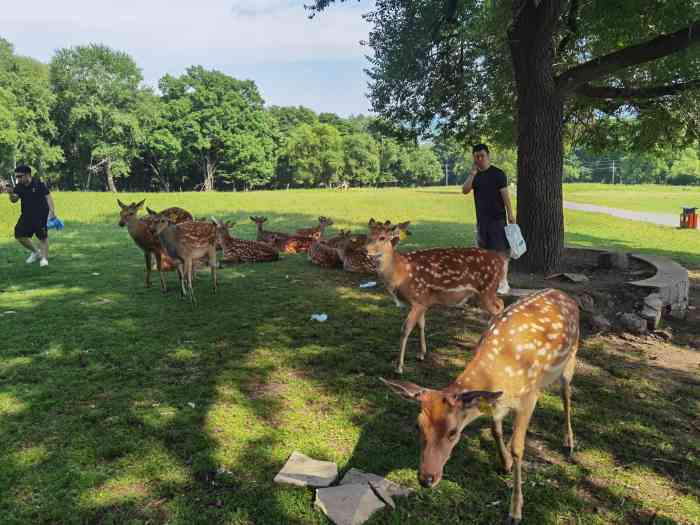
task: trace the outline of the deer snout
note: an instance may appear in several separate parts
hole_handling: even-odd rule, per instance
[[[122,220],[121,219],[118,223],[118,224],[120,227],[124,227],[126,225],[124,221]]]
[[[439,474],[427,474],[419,473],[418,477],[420,485],[425,488],[432,488],[437,485],[441,478]]]

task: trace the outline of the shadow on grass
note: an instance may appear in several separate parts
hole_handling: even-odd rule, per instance
[[[404,311],[394,308],[383,290],[361,291],[356,286],[365,278],[310,266],[303,256],[291,256],[271,265],[243,265],[222,270],[220,293],[212,298],[207,275],[197,282],[201,307],[194,311],[171,295],[161,297],[156,287],[143,290],[142,256],[125,231],[113,225],[79,225],[56,236],[53,264],[42,275],[37,267],[14,263],[23,252],[3,245],[0,306],[18,313],[0,317],[6,342],[0,369],[0,488],[0,510],[8,523],[121,523],[138,520],[159,523],[323,523],[325,519],[312,509],[312,491],[275,486],[271,480],[292,450],[381,474],[415,485],[418,451],[414,427],[415,407],[393,397],[377,380],[377,375],[392,377]],[[678,376],[659,386],[661,394],[630,407],[629,396],[642,388],[631,377],[624,385],[606,377],[587,374],[576,378],[575,425],[584,450],[603,450],[618,462],[633,462],[672,484],[676,490],[697,494],[697,462],[674,464],[684,458],[688,430],[677,426],[693,414],[673,401],[678,396],[697,401],[697,388],[681,387]],[[373,523],[492,523],[506,516],[509,477],[497,475],[491,437],[483,437],[484,421],[471,429],[446,469],[446,479],[436,491],[421,490],[394,514],[379,513]],[[552,523],[566,515],[582,515],[598,504],[612,521],[623,523],[642,502],[628,497],[622,514],[618,516],[619,494],[598,482],[590,466],[553,465],[541,476],[528,474],[542,483],[526,487],[526,516],[529,523]],[[431,359],[417,364],[415,338],[407,355],[407,379],[430,386],[446,385],[461,370],[469,353],[464,346],[455,348],[453,338],[463,336],[472,345],[485,325],[477,312],[435,308],[427,316]],[[470,244],[471,225],[421,222],[404,250],[417,245]],[[545,404],[535,413],[534,435],[558,451],[562,439],[561,407]],[[267,214],[272,225],[313,225],[314,215],[282,215],[252,209],[236,215]],[[581,358],[602,369],[623,359],[588,349]],[[312,325],[309,314],[323,311],[330,315],[327,323]],[[240,229],[242,237],[254,238],[252,222]],[[581,486],[595,504],[580,495]]]

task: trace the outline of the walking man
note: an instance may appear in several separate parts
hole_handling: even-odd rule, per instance
[[[31,252],[25,262],[32,263],[38,260],[41,267],[48,266],[48,243],[47,220],[55,216],[53,199],[46,185],[41,180],[32,177],[31,168],[26,165],[18,165],[15,170],[17,185],[10,190],[9,197],[12,204],[21,199],[21,215],[15,227],[15,237],[21,245]],[[39,249],[36,249],[30,238],[35,235],[39,241]]]
[[[472,150],[474,164],[463,186],[463,194],[467,194],[474,190],[478,237],[479,246],[483,248],[501,253],[505,258],[505,272],[504,277],[498,288],[498,294],[508,294],[510,289],[507,280],[508,265],[510,248],[504,230],[507,223],[514,224],[515,220],[509,194],[507,178],[502,170],[490,164],[490,156],[488,147],[484,144],[476,144]]]

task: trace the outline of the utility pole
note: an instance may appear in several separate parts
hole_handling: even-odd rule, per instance
[[[612,183],[614,186],[615,182],[615,162],[613,158],[612,160]]]
[[[446,160],[444,164],[445,172],[445,186],[448,186],[448,161]]]

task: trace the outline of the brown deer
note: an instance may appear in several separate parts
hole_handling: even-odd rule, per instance
[[[227,264],[250,263],[275,261],[279,260],[279,253],[276,248],[264,242],[245,240],[237,238],[231,236],[229,229],[233,227],[234,222],[224,222],[214,218],[216,226],[217,243],[222,247],[223,252],[222,263]]]
[[[138,211],[143,207],[145,200],[127,205],[117,199],[117,202],[120,207],[120,215],[119,226],[122,227],[126,226],[130,235],[138,247],[144,252],[146,273],[145,271],[145,286],[150,288],[151,282],[151,273],[154,260],[159,273],[162,293],[168,292],[163,273],[163,271],[172,271],[177,265],[164,252],[157,237],[152,233],[151,228],[154,221],[153,216],[150,215],[139,219],[138,215]]]
[[[559,290],[547,289],[523,298],[509,307],[493,320],[477,345],[475,356],[452,384],[441,390],[429,389],[407,382],[381,380],[402,397],[420,402],[421,410],[418,421],[421,437],[421,456],[418,477],[422,486],[432,488],[441,480],[444,468],[464,428],[479,416],[488,415],[492,418],[491,429],[503,469],[508,473],[515,467],[513,474],[513,486],[508,520],[508,524],[519,524],[522,518],[523,497],[522,490],[522,463],[526,433],[541,390],[559,379],[565,415],[565,433],[564,446],[569,455],[573,453],[574,437],[571,422],[571,381],[574,374],[579,338],[579,310],[576,302]],[[508,448],[503,442],[502,420],[511,410],[515,411],[512,435]]]
[[[217,241],[216,224],[212,222],[191,221],[173,225],[165,215],[155,215],[153,224],[151,226],[151,232],[158,237],[161,245],[170,258],[174,260],[177,265],[181,288],[181,295],[184,299],[189,294],[192,305],[196,306],[197,302],[192,286],[193,268],[195,261],[207,255],[212,276],[213,292],[216,293],[217,287],[217,264],[216,251]]]
[[[377,273],[377,264],[376,260],[368,255],[365,247],[368,238],[367,234],[356,234],[338,244],[337,249],[339,257],[342,261],[343,270],[353,273],[368,274],[373,274]],[[408,229],[410,221],[397,224],[398,228],[394,233],[393,242],[395,247],[401,240],[412,233]],[[371,218],[368,225],[370,232],[380,227],[390,228],[391,224],[389,219],[382,224]]]
[[[263,225],[268,220],[267,217],[259,216],[251,216],[250,219],[257,225],[257,240],[263,242],[277,246],[277,247],[287,239],[291,237],[291,235],[287,233],[268,231],[264,230]]]
[[[295,232],[294,236],[305,237],[310,237],[316,240],[321,239],[323,236],[325,229],[333,224],[332,219],[325,217],[321,216],[318,218],[319,224],[312,228],[300,229]]]
[[[194,220],[192,214],[186,210],[182,208],[176,207],[172,207],[165,209],[160,212],[157,212],[148,207],[145,207],[149,215],[163,215],[167,217],[173,224],[177,224]]]
[[[483,309],[496,316],[503,310],[503,301],[495,295],[505,267],[503,257],[497,253],[477,248],[437,248],[404,253],[397,252],[394,248],[399,232],[399,226],[381,226],[373,229],[366,246],[367,253],[377,261],[378,272],[398,306],[410,305],[410,310],[404,324],[397,372],[402,373],[407,340],[416,324],[419,323],[421,350],[419,360],[423,360],[427,353],[425,334],[425,315],[430,306],[436,305],[461,306],[473,295],[477,295]]]
[[[342,267],[342,262],[336,249],[346,238],[350,237],[350,231],[341,230],[337,236],[326,240],[317,240],[311,244],[307,252],[309,261],[313,264],[326,268],[338,268]]]

